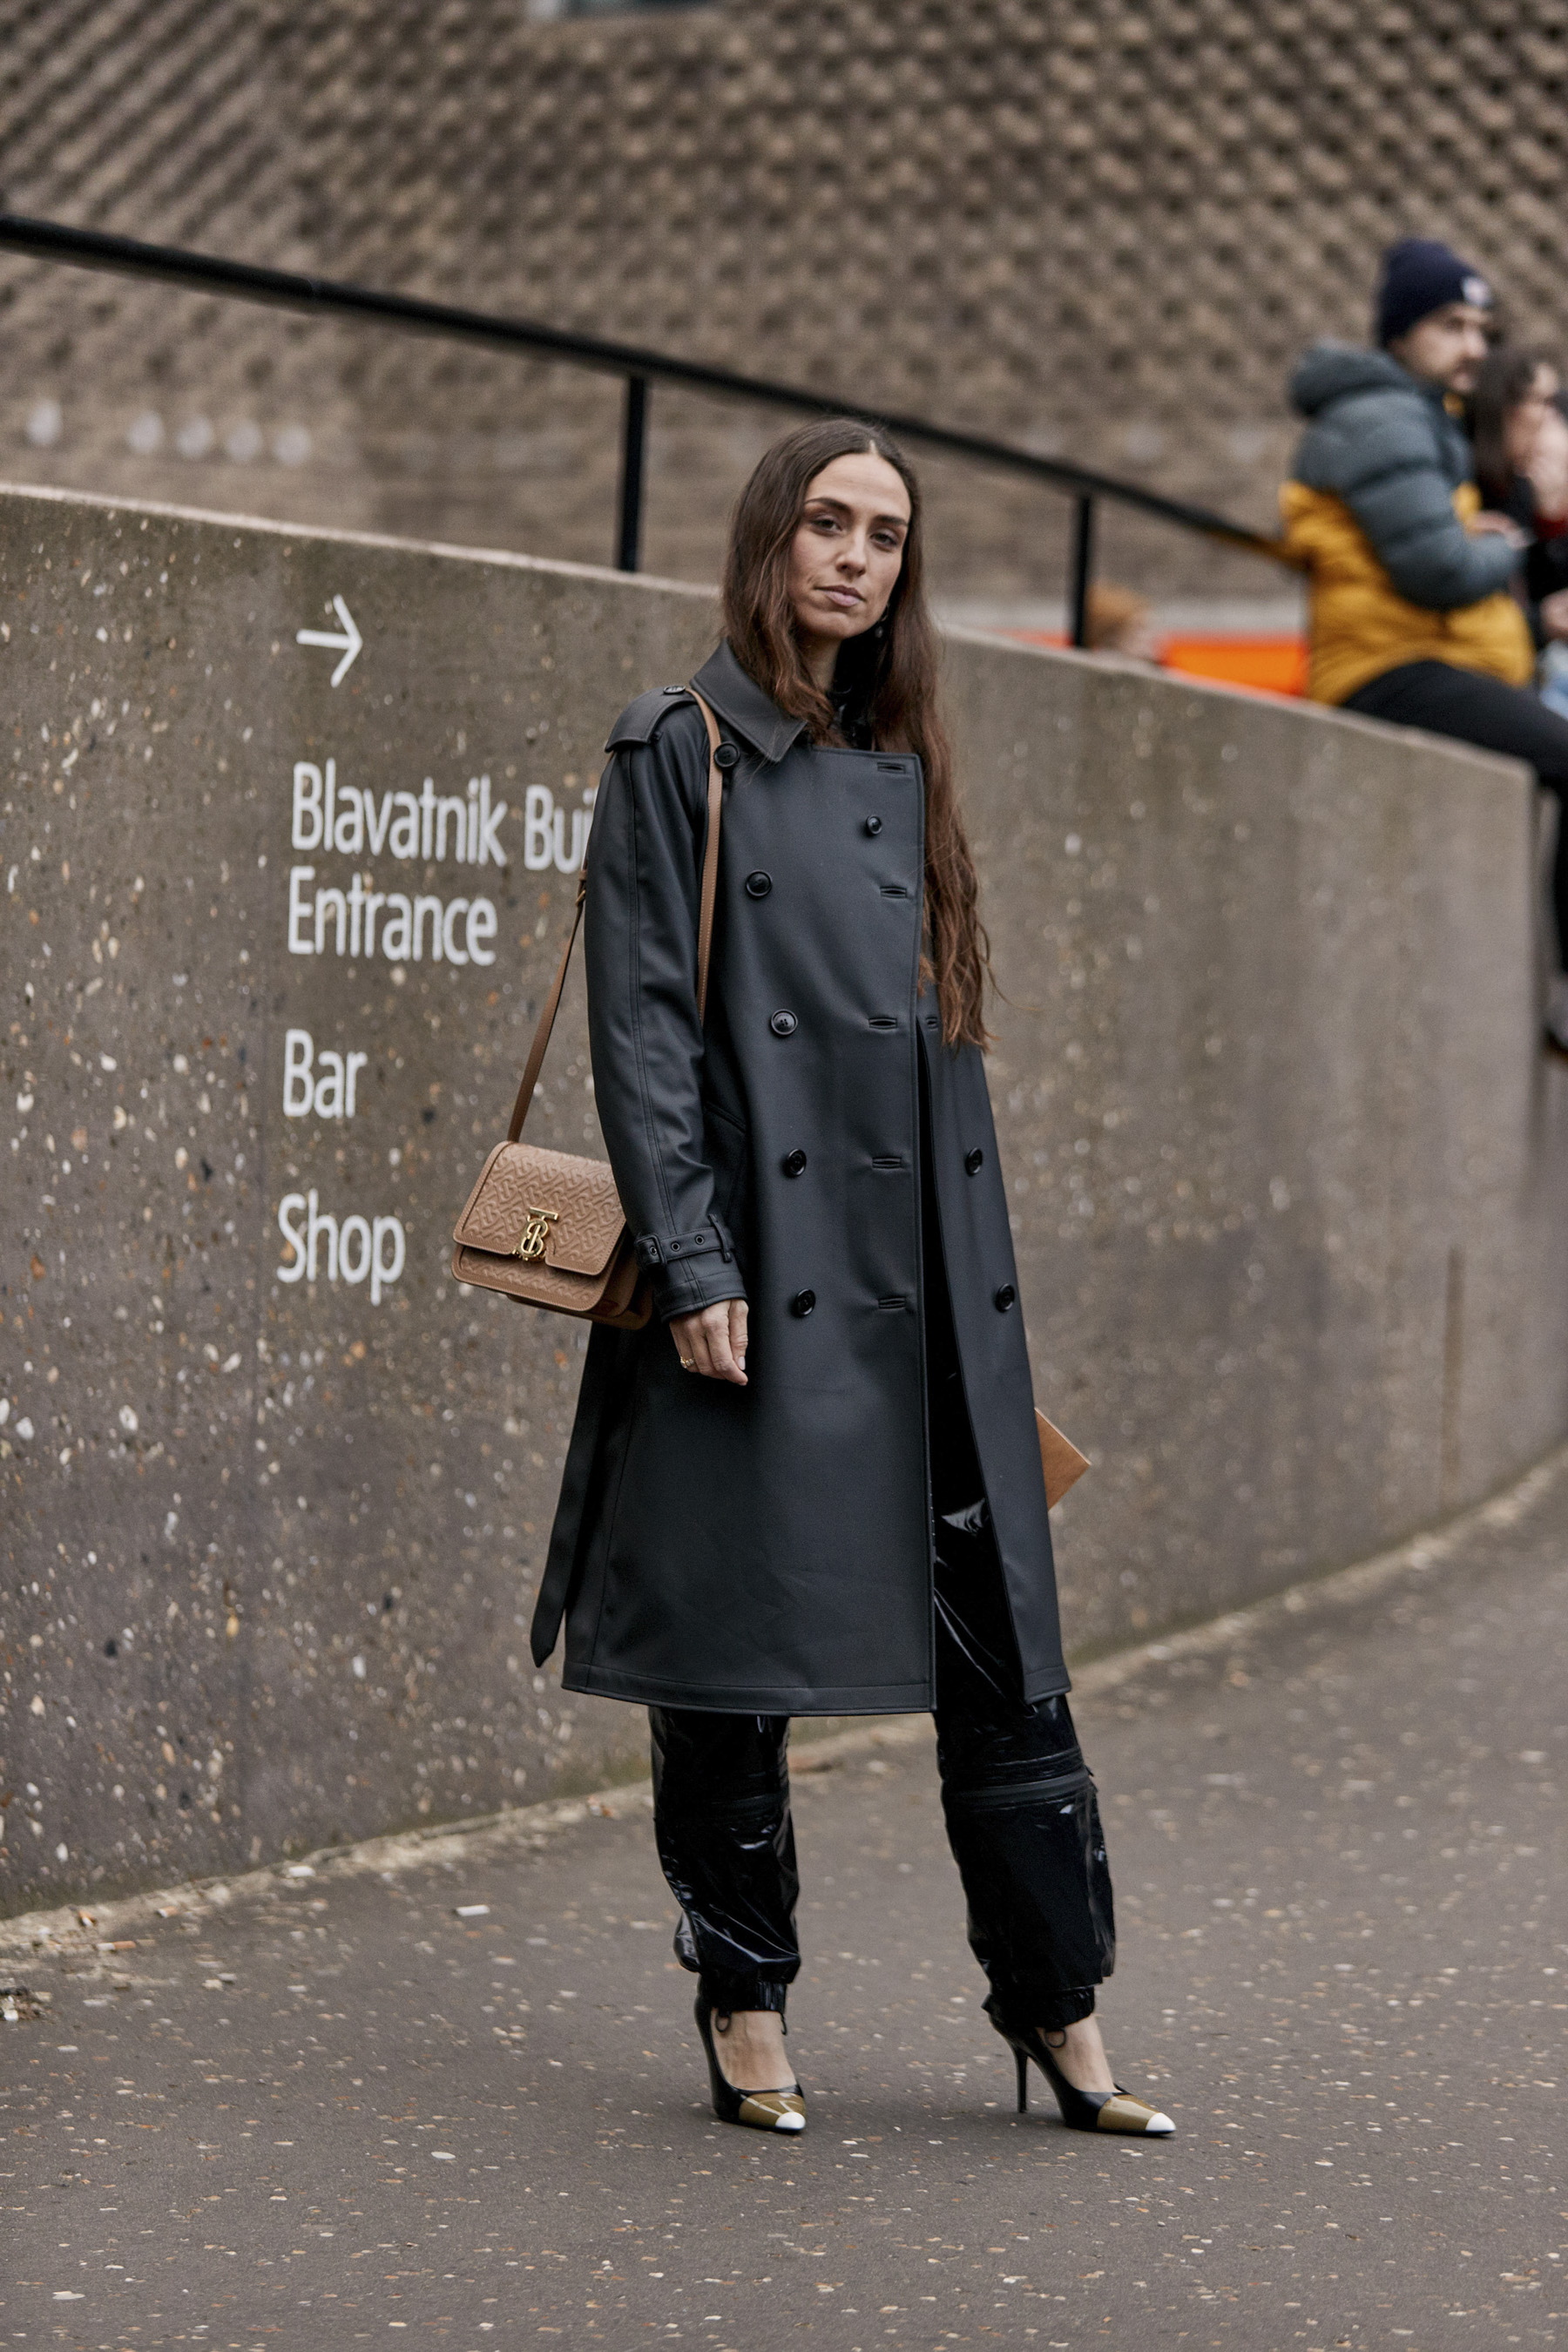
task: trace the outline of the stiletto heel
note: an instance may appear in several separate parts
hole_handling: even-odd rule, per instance
[[[797,2081],[784,2088],[744,2092],[731,2083],[721,2069],[713,2040],[712,2020],[714,2013],[705,1998],[699,1992],[694,2008],[694,2017],[707,2058],[713,2110],[718,2120],[766,2131],[799,2134],[805,2126],[805,2101]]]
[[[1172,2136],[1175,2126],[1166,2115],[1117,2085],[1112,2095],[1086,2093],[1072,2084],[1057,2063],[1046,2033],[1036,2027],[1013,2023],[993,2014],[990,2021],[1013,2050],[1017,2071],[1019,2114],[1027,2112],[1027,2065],[1031,2058],[1040,2069],[1053,2091],[1063,2123],[1073,2129],[1155,2137]]]

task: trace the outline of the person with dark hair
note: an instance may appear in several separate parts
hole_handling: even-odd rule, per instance
[[[1115,1956],[1112,1897],[1096,1797],[1068,1703],[1044,1482],[1006,1204],[984,1068],[988,949],[937,695],[938,649],[925,599],[920,488],[899,449],[876,426],[844,419],[806,424],[766,453],[738,501],[723,575],[723,640],[690,684],[641,695],[612,729],[586,865],[585,932],[595,1101],[654,1311],[644,1328],[594,1328],[532,1633],[541,1664],[565,1624],[564,1686],[649,1706],[658,1857],[679,1908],[676,1955],[699,1979],[695,2012],[719,2118],[768,2131],[803,2130],[806,2110],[782,2040],[787,1991],[800,1967],[786,1748],[791,1717],[934,1709],[943,1803],[993,2024],[1015,2052],[1022,2109],[1033,2058],[1075,2127],[1163,2136],[1171,2120],[1112,2083],[1093,2010]],[[711,754],[723,781],[706,1009],[697,979]]]
[[[1308,424],[1280,499],[1289,545],[1310,575],[1310,695],[1363,715],[1457,739],[1525,761],[1559,804],[1554,895],[1558,970],[1545,1011],[1547,1045],[1568,1055],[1568,826],[1562,814],[1568,786],[1568,723],[1531,691],[1535,649],[1514,585],[1526,535],[1508,514],[1482,510],[1471,448],[1458,418],[1485,359],[1493,294],[1484,276],[1436,240],[1405,238],[1386,252],[1375,317],[1376,350],[1321,341],[1306,352],[1291,381],[1291,400]]]
[[[1568,436],[1568,426],[1558,405],[1562,389],[1556,370],[1537,351],[1503,341],[1491,347],[1478,371],[1464,413],[1473,447],[1476,481],[1484,508],[1513,515],[1527,529],[1542,509],[1544,483],[1537,480],[1537,470],[1544,455],[1549,461],[1547,509],[1556,518],[1568,501],[1568,485],[1560,447],[1542,449],[1556,425]]]
[[[1560,380],[1555,369],[1538,352],[1503,343],[1491,350],[1479,372],[1467,410],[1479,492],[1487,509],[1504,514],[1518,524],[1528,539],[1521,575],[1533,640],[1543,655],[1541,690],[1550,708],[1563,709],[1562,670],[1568,658],[1568,422],[1562,411]]]

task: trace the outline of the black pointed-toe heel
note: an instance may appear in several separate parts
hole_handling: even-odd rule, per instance
[[[805,2128],[805,2101],[798,2082],[779,2089],[742,2091],[728,2080],[720,2064],[713,2039],[713,2010],[700,1992],[695,2002],[694,2017],[707,2056],[714,2116],[721,2121],[765,2131],[798,2134]]]
[[[1128,2094],[1118,2084],[1111,2095],[1084,2092],[1072,2084],[1057,2063],[1047,2034],[1037,2027],[1019,2026],[993,2016],[993,2025],[1013,2050],[1016,2069],[1018,2114],[1028,2112],[1027,2067],[1031,2059],[1039,2068],[1052,2089],[1063,2123],[1073,2129],[1164,2137],[1174,2133],[1173,2122],[1152,2105]]]

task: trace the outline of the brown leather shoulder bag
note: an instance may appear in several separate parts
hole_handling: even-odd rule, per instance
[[[463,1284],[500,1292],[518,1301],[625,1328],[639,1328],[648,1321],[652,1306],[607,1162],[524,1143],[522,1130],[546,1054],[582,919],[586,887],[585,862],[578,879],[573,928],[534,1035],[505,1139],[490,1151],[455,1229],[451,1272]],[[705,1010],[717,878],[723,779],[716,759],[721,736],[715,715],[701,697],[689,688],[703,715],[709,735],[708,824],[701,879],[697,960],[697,1003],[700,1021]]]

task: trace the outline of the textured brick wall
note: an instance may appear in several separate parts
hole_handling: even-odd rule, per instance
[[[1291,435],[1279,384],[1294,352],[1316,331],[1361,332],[1376,249],[1406,229],[1447,234],[1498,276],[1527,332],[1563,338],[1564,1],[1156,0],[1073,8],[1057,0],[785,0],[540,23],[516,0],[354,0],[312,12],[273,0],[18,0],[0,59],[0,174],[15,208],[505,309],[821,383],[1066,451],[1268,522]],[[601,560],[609,548],[616,391],[590,379],[5,261],[0,474]],[[726,501],[775,420],[692,400],[658,400],[648,562],[679,573],[710,575]],[[1057,502],[956,469],[938,469],[940,577],[951,593],[1037,595],[1058,590],[1062,539]],[[1277,591],[1274,575],[1137,526],[1111,529],[1110,566],[1168,590]]]

